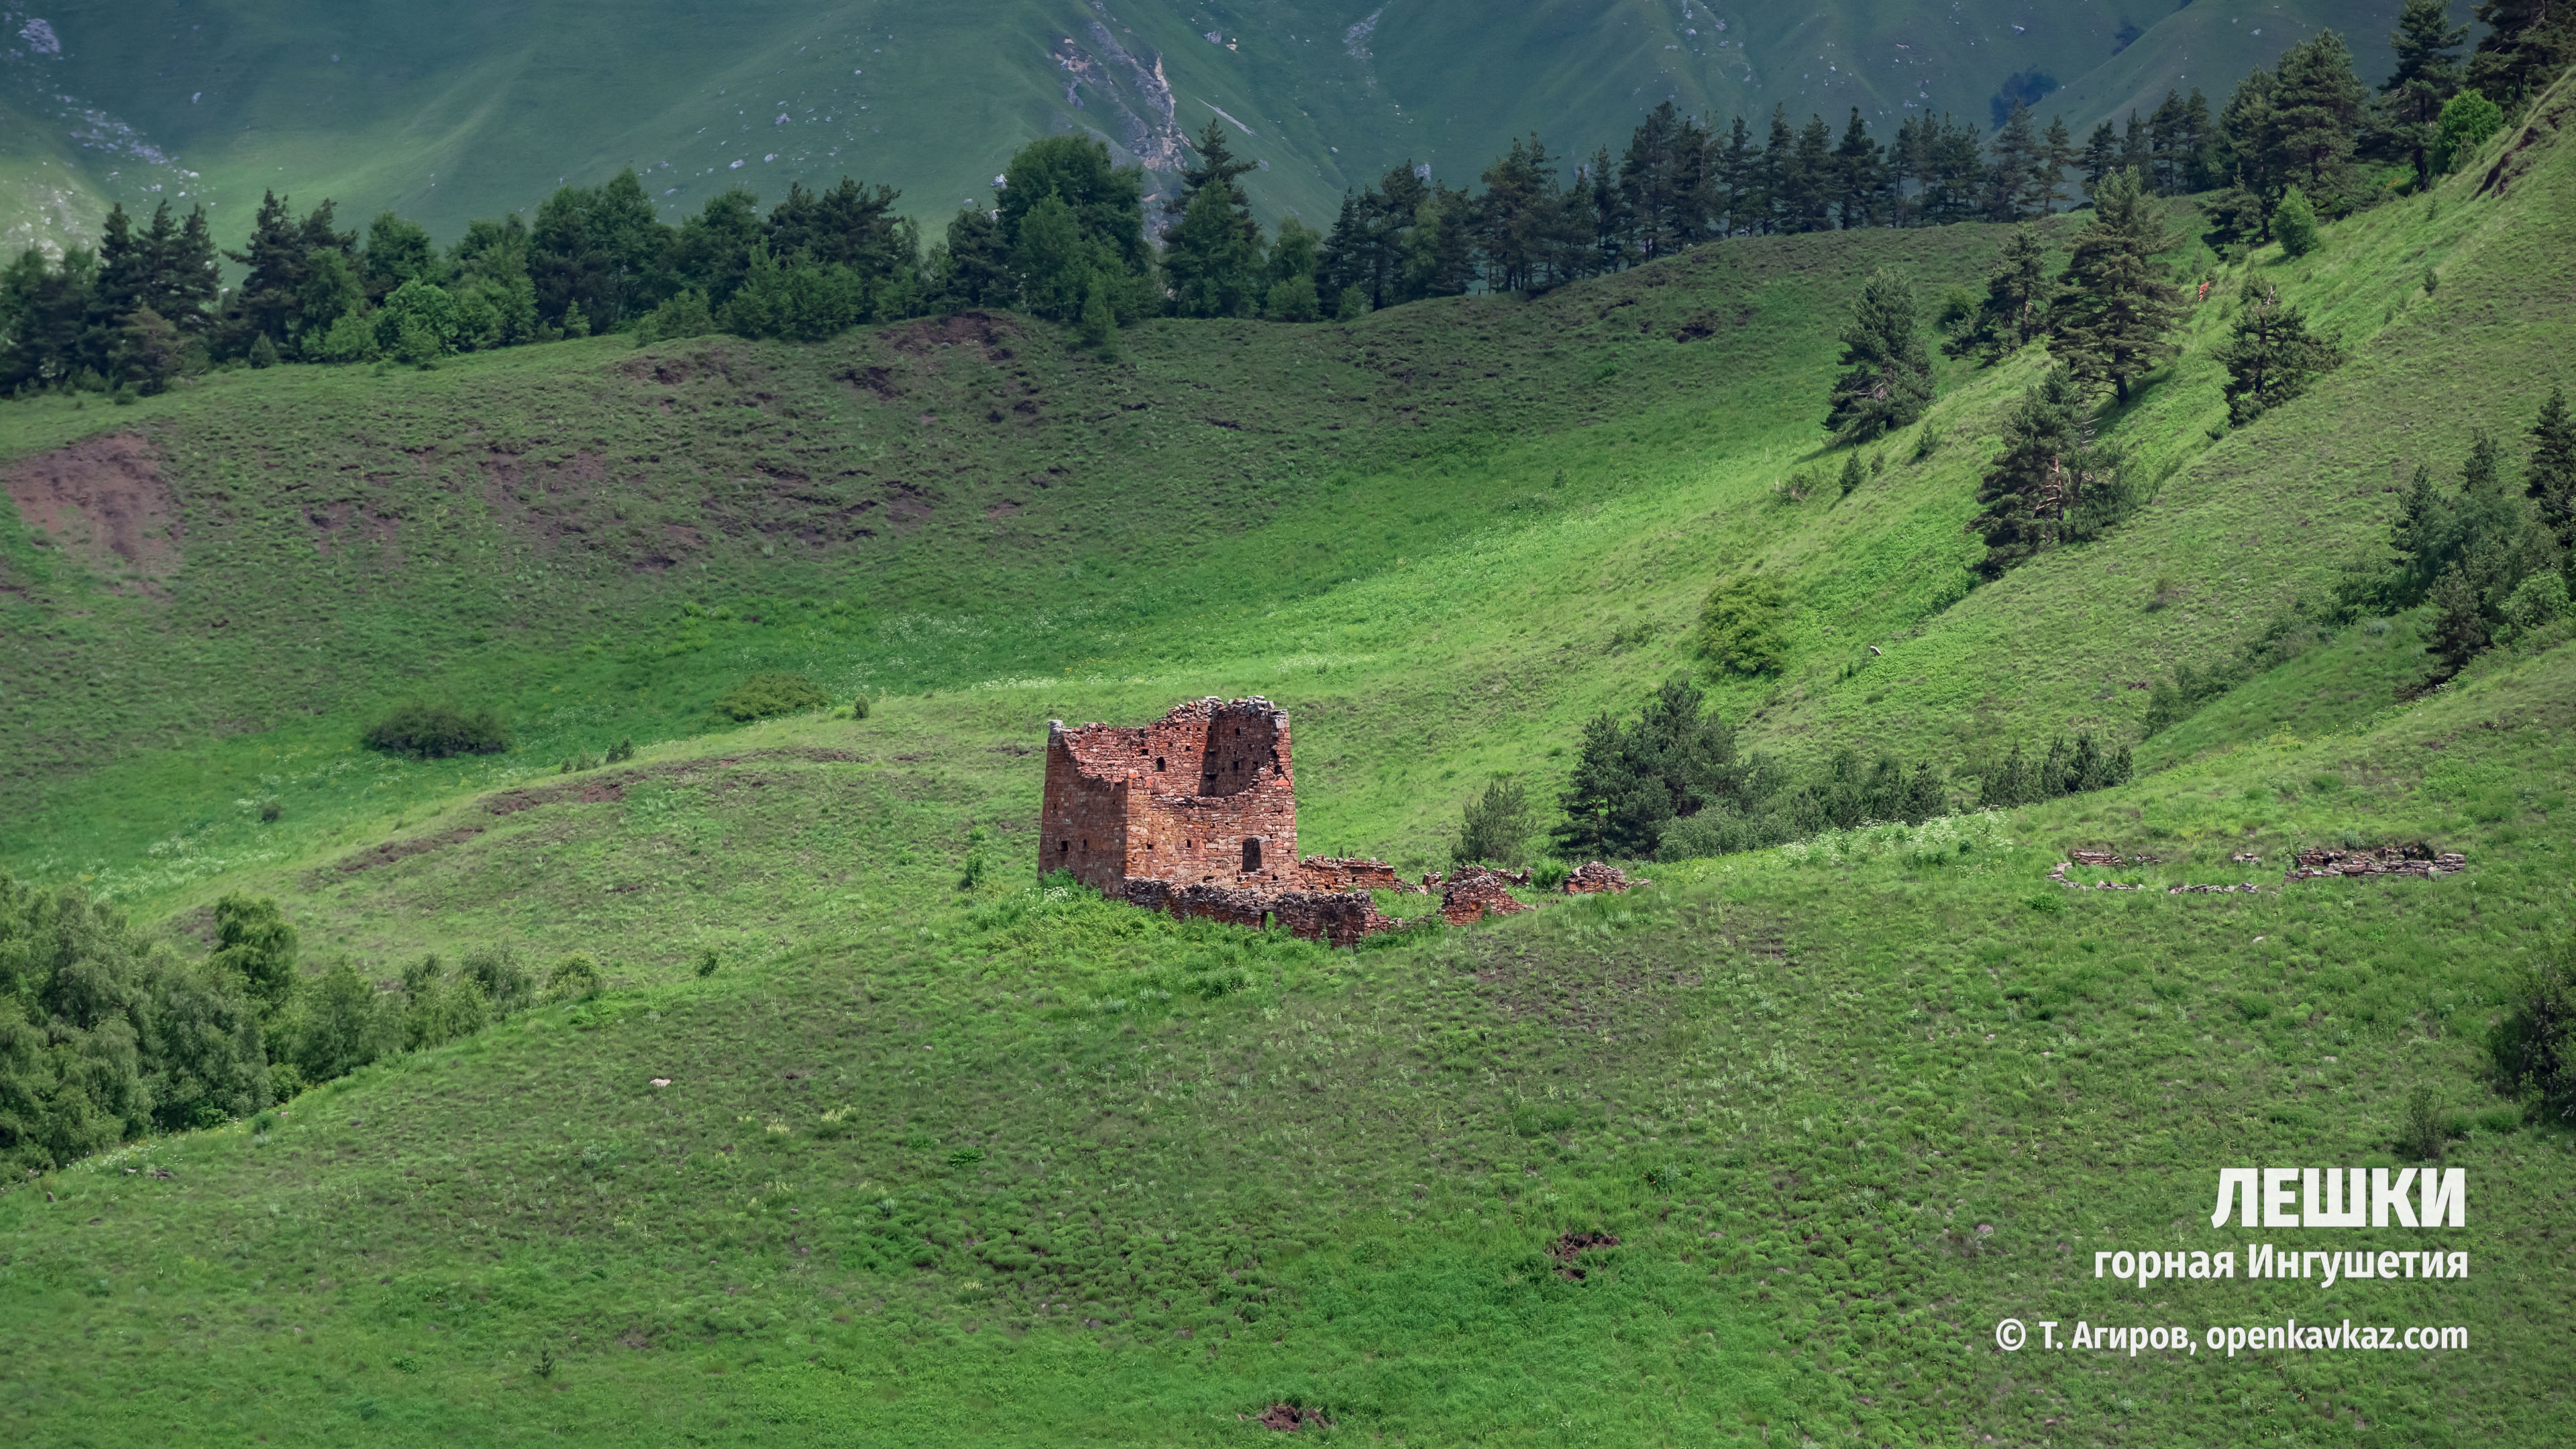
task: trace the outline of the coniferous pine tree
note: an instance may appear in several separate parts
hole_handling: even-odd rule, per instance
[[[2166,280],[2155,257],[2170,244],[2156,206],[2146,196],[2137,171],[2125,168],[2106,180],[2097,196],[2095,217],[2078,236],[2051,310],[2051,349],[2081,383],[2090,386],[2110,385],[2123,405],[2129,400],[2133,382],[2176,350],[2169,337],[2183,307],[2179,291]]]
[[[1905,280],[1883,267],[1870,275],[1841,338],[1843,375],[1834,384],[1825,426],[1847,443],[1865,443],[1918,420],[1931,403],[1934,389],[1928,353],[1919,330],[1915,300]]]
[[[1837,220],[1844,230],[1872,225],[1880,216],[1885,167],[1882,149],[1870,135],[1857,107],[1853,107],[1834,156],[1838,187]]]
[[[2467,83],[2510,112],[2540,90],[2576,57],[2576,9],[2563,0],[2479,0],[2473,17],[2488,28],[2469,60]]]
[[[1991,145],[1993,160],[1987,177],[1985,209],[1990,220],[2009,222],[2022,220],[2045,209],[2036,202],[2046,163],[2046,148],[2035,128],[2027,106],[2016,102]]]
[[[1206,185],[1195,190],[1178,225],[1166,231],[1163,264],[1174,314],[1183,317],[1240,317],[1249,315],[1261,299],[1261,256],[1257,235],[1247,239],[1219,185]]]
[[[2087,199],[2091,198],[2111,173],[2118,169],[2119,138],[2111,122],[2103,120],[2091,134],[2079,158],[2083,173],[2079,188]]]
[[[2352,54],[2338,33],[2328,30],[2285,50],[2276,68],[2268,143],[2285,186],[2296,183],[2327,216],[2344,215],[2356,201],[2353,159],[2362,128],[2369,93],[2354,73]]]
[[[968,204],[948,223],[942,248],[934,253],[932,287],[938,304],[951,313],[984,306],[1009,306],[1017,299],[1018,285],[1008,266],[1008,252],[995,219],[989,211]]]
[[[2461,87],[2465,71],[2456,52],[2467,36],[2467,27],[2450,25],[2449,0],[2408,0],[2390,39],[2397,65],[2381,88],[2386,114],[2385,130],[2390,149],[2412,162],[2419,189],[2430,181],[2434,128],[2444,105]]]
[[[1985,543],[1988,551],[1977,567],[1990,578],[2097,525],[2113,514],[2123,501],[2117,453],[2094,440],[2082,392],[2069,370],[2059,366],[2026,392],[2006,421],[2004,451],[1989,463],[1976,498],[1982,510],[1969,526]]]
[[[2311,334],[2298,308],[2282,304],[2275,289],[2248,298],[2235,323],[2230,339],[2214,351],[2230,375],[2222,390],[2229,403],[2230,425],[2243,427],[2265,412],[2303,393],[2314,378],[2339,363],[2339,351],[2330,340]]]
[[[2530,431],[2533,449],[2526,471],[2526,496],[2536,501],[2542,523],[2550,529],[2560,547],[2576,562],[2576,418],[2571,418],[2563,388],[2553,388]]]
[[[2050,125],[2043,138],[2043,155],[2036,200],[2038,213],[2044,216],[2056,212],[2067,173],[2078,161],[2079,155],[2061,115],[2053,115]]]
[[[1942,347],[1952,357],[1975,355],[1990,363],[2016,350],[2044,332],[2044,310],[2050,284],[2046,276],[2043,250],[2035,231],[2027,225],[2015,227],[1987,281],[1987,293],[1974,315]]]

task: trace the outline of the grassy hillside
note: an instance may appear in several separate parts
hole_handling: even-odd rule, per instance
[[[1464,185],[1517,136],[1536,130],[1563,153],[1621,144],[1641,113],[1667,98],[1694,112],[1759,117],[1776,104],[1833,118],[1858,105],[1886,136],[1909,106],[1982,117],[2008,76],[2037,73],[2062,86],[2069,124],[2085,127],[2178,83],[2224,89],[2322,24],[2343,27],[2374,77],[2397,5],[2286,0],[2253,15],[2150,14],[2099,0],[2038,10],[1982,1],[1937,12],[1853,4],[1745,13],[1635,0],[1523,6],[1498,25],[1489,7],[1451,0],[1365,11],[1303,3],[1246,8],[1146,1],[1103,9],[1055,0],[991,0],[974,6],[764,0],[715,12],[674,4],[414,7],[79,2],[46,12],[60,49],[0,45],[0,97],[77,146],[89,214],[183,191],[212,202],[220,233],[237,240],[264,188],[338,199],[349,218],[395,208],[451,238],[468,219],[532,205],[557,184],[638,166],[675,216],[738,181],[774,200],[795,179],[828,185],[844,174],[898,186],[921,217],[943,218],[985,186],[1029,135],[1088,129],[1169,176],[1179,141],[1222,113],[1246,134],[1237,149],[1268,167],[1245,182],[1262,214],[1328,218],[1342,193],[1411,158]],[[28,158],[0,153],[0,186],[42,173]],[[141,146],[177,159],[177,172],[143,163]]]
[[[1714,579],[1762,560],[1796,599],[1790,671],[1717,691],[1764,749],[1889,745],[1942,762],[2086,722],[2129,736],[2158,670],[2224,659],[2385,525],[2416,460],[2450,476],[2474,426],[2517,431],[2565,370],[2575,155],[2549,144],[2501,197],[2472,198],[2476,168],[2420,201],[2329,228],[2322,252],[2219,274],[2184,356],[2113,423],[2159,490],[2112,535],[1963,593],[1975,471],[2037,357],[1944,375],[1932,456],[1791,504],[1772,484],[1813,466],[1833,325],[1869,266],[1901,264],[1926,292],[1978,273],[2001,237],[1981,229],[1733,243],[1540,299],[1426,303],[1337,328],[1153,325],[1104,365],[1004,317],[895,329],[824,346],[537,347],[420,374],[245,373],[107,415],[48,404],[0,413],[11,493],[36,498],[1,541],[11,755],[9,869],[107,892],[184,940],[224,889],[278,896],[316,965],[347,952],[374,974],[491,942],[601,956],[612,989],[318,1088],[262,1121],[144,1143],[0,1195],[0,1423],[27,1441],[1210,1443],[1249,1439],[1275,1403],[1320,1409],[1337,1434],[1415,1443],[2545,1443],[2568,1409],[2547,1358],[2565,1333],[2567,1134],[2530,1126],[2476,1077],[2510,973],[2567,932],[2576,652],[2503,650],[2421,699],[2420,620],[2371,621],[2259,677],[2147,745],[2131,785],[2024,809],[1648,869],[1653,888],[1349,952],[1141,915],[1027,880],[1044,719],[1134,719],[1191,694],[1265,692],[1294,712],[1306,842],[1425,862],[1490,769],[1555,789],[1580,722],[1686,663],[1693,612]],[[2473,1181],[2467,1281],[2115,1284],[2088,1271],[2097,1250],[2245,1250],[2207,1222],[2215,1168],[2253,1163],[2392,1165],[2405,1100],[2429,1085]],[[2099,1323],[2467,1325],[2466,1353],[2001,1354],[2001,1317]],[[2265,281],[2342,328],[2352,359],[2307,399],[2226,433],[2207,350],[2234,289]],[[372,712],[414,692],[508,705],[522,746],[474,764],[397,764],[351,748]],[[708,707],[743,674],[781,666],[877,700],[870,717],[718,726]],[[2471,861],[2448,879],[2279,882],[2297,847],[2424,838]],[[2152,856],[2134,892],[2069,891],[2046,877],[2076,847]],[[139,501],[94,519],[50,504],[68,476]],[[2304,1249],[2427,1246],[2395,1232],[2262,1235]],[[554,760],[631,732],[633,763],[565,777]]]

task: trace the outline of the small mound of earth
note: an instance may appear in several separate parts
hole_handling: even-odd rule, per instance
[[[1307,1427],[1328,1428],[1332,1425],[1320,1409],[1311,1409],[1283,1402],[1272,1404],[1256,1421],[1264,1427],[1275,1431],[1294,1432]]]
[[[1570,1233],[1559,1236],[1547,1249],[1548,1256],[1556,1262],[1558,1275],[1571,1281],[1583,1281],[1587,1272],[1577,1263],[1581,1253],[1590,1248],[1618,1246],[1620,1239],[1606,1233]]]

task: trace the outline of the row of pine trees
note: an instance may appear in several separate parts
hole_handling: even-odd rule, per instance
[[[2537,0],[2486,0],[2476,10],[2487,31],[2472,55],[2441,0],[2409,0],[2391,41],[2397,69],[2375,97],[2359,80],[2343,38],[2324,31],[2245,79],[2215,112],[2198,90],[2075,141],[2016,104],[1990,137],[1950,117],[1908,116],[1884,145],[1854,108],[1838,137],[1820,116],[1797,128],[1778,107],[1760,139],[1740,116],[1722,131],[1663,104],[1646,116],[1616,159],[1605,146],[1570,168],[1535,136],[1515,143],[1467,191],[1408,163],[1348,196],[1326,232],[1291,217],[1266,236],[1239,181],[1257,162],[1235,156],[1213,120],[1171,195],[1149,207],[1142,169],[1115,167],[1104,144],[1073,136],[1034,141],[1011,160],[992,207],[964,207],[928,249],[891,188],[845,180],[823,192],[796,186],[764,216],[753,193],[732,188],[677,225],[664,223],[631,169],[596,187],[565,186],[524,217],[477,221],[449,248],[392,212],[344,232],[328,200],[298,216],[283,197],[265,196],[244,249],[218,254],[202,210],[179,219],[164,204],[146,224],[113,210],[98,250],[24,255],[0,272],[0,395],[61,388],[156,391],[190,370],[223,363],[401,361],[620,330],[650,340],[725,329],[753,337],[821,338],[858,324],[980,307],[1009,307],[1073,326],[1087,344],[1114,350],[1115,329],[1155,314],[1317,321],[1470,290],[1535,292],[1733,235],[2032,219],[2097,195],[2112,176],[2133,171],[2148,194],[2210,193],[2217,241],[2268,241],[2282,215],[2334,218],[2387,193],[2391,179],[2424,181],[2486,136],[2576,54],[2576,23]],[[220,286],[222,260],[243,269],[239,286]]]

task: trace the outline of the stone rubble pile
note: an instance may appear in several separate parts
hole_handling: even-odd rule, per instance
[[[2285,874],[2284,881],[2388,874],[2435,877],[2465,869],[2465,856],[2456,852],[2437,852],[2424,843],[2399,844],[2392,842],[2375,849],[2345,850],[2316,847],[2296,853],[2293,868]]]
[[[1651,884],[1643,881],[1631,883],[1622,870],[1594,861],[1576,867],[1564,881],[1565,894],[1625,893],[1634,884]]]

